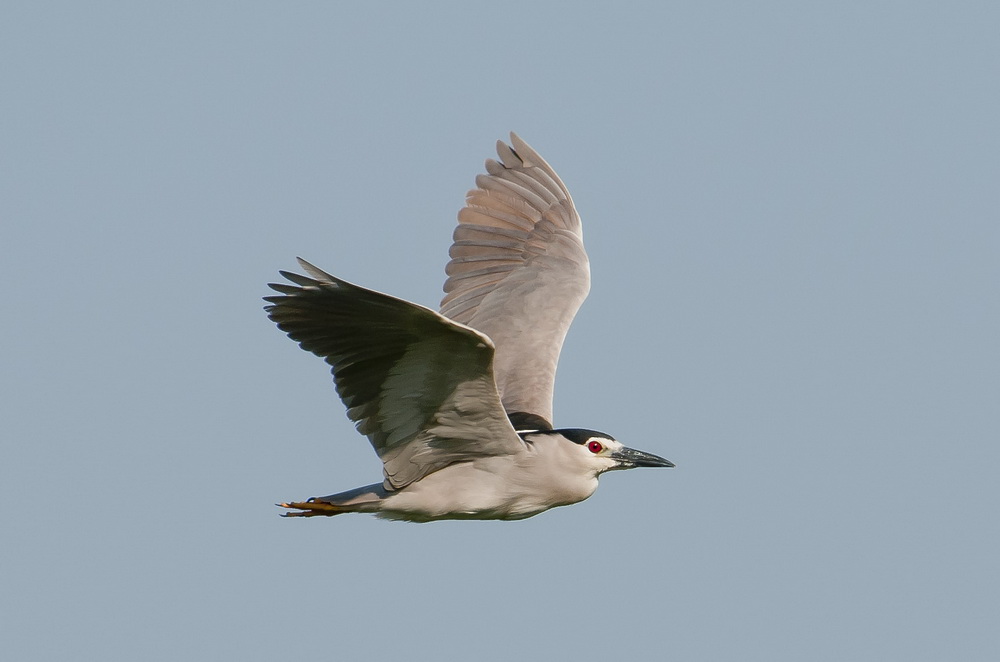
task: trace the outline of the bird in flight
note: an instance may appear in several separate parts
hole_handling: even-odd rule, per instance
[[[554,507],[583,501],[596,490],[600,473],[637,467],[673,467],[667,459],[625,446],[610,435],[586,428],[553,428],[552,401],[557,362],[567,330],[590,288],[589,261],[583,245],[581,221],[566,186],[543,158],[513,132],[510,145],[497,141],[498,160],[489,159],[458,215],[440,312],[346,282],[299,258],[304,275],[281,271],[288,283],[268,285],[279,294],[265,298],[268,317],[294,341],[330,364],[337,392],[360,433],[367,436],[384,465],[382,482],[335,494],[279,504],[290,517],[330,516],[349,512],[372,513],[381,518],[421,522],[445,519],[524,519]]]

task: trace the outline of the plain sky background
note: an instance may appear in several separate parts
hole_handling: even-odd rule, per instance
[[[1000,266],[1000,5],[994,2],[562,3],[123,2],[6,2],[0,12],[0,276],[4,287],[0,347],[0,499],[0,651],[6,660],[620,660],[1000,660],[1000,433]],[[300,255],[345,279],[436,307],[456,213],[496,142],[517,130],[556,168],[572,192],[585,224],[594,287],[567,339],[557,382],[556,424],[596,428],[677,462],[677,468],[608,474],[591,500],[520,522],[393,523],[363,516],[284,521],[272,504],[375,482],[381,465],[344,415],[325,365],[277,332],[261,310],[265,286]]]

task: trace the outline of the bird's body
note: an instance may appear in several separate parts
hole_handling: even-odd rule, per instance
[[[372,512],[383,518],[416,521],[447,519],[520,519],[585,499],[595,491],[599,473],[638,466],[673,466],[661,457],[627,448],[608,435],[587,429],[552,429],[552,392],[559,352],[573,316],[589,290],[589,264],[583,246],[581,224],[567,190],[550,166],[513,133],[512,148],[498,141],[497,149],[503,163],[490,160],[459,215],[441,313],[342,281],[300,260],[310,277],[281,272],[292,284],[271,284],[282,295],[269,297],[268,316],[304,348],[324,358],[332,367],[336,387],[359,431],[367,436],[384,463],[384,482],[333,495],[284,504],[293,516],[333,515],[345,512]]]
[[[334,514],[345,507],[352,511],[377,512],[382,518],[427,521],[442,519],[522,519],[542,512],[552,507],[576,503],[589,497],[598,487],[597,472],[592,469],[558,437],[551,435],[532,435],[528,433],[522,452],[510,456],[488,456],[469,461],[449,465],[398,491],[389,491],[380,483],[338,494],[312,499],[311,506],[331,506],[327,513]]]
[[[354,505],[363,512],[370,508],[382,518],[415,521],[428,521],[442,519],[498,519],[511,520],[529,517],[555,506],[571,504],[589,497],[597,487],[597,475],[581,480],[578,476],[549,470],[537,457],[546,450],[531,449],[516,457],[489,457],[449,465],[399,491],[387,491],[382,483],[361,488],[361,495],[356,491],[315,499],[312,503],[325,503],[333,506]],[[554,444],[549,444],[548,452],[554,451]]]

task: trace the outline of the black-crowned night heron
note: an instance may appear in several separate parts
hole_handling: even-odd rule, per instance
[[[299,259],[309,277],[281,271],[292,284],[270,284],[281,296],[266,297],[268,316],[296,342],[331,365],[336,388],[359,432],[368,437],[384,464],[383,482],[332,495],[279,504],[298,517],[368,511],[384,518],[418,521],[445,519],[520,519],[588,498],[595,491],[600,473],[621,468],[674,466],[666,459],[626,447],[609,435],[584,428],[554,429],[551,423],[554,378],[561,347],[573,317],[589,291],[590,278],[580,219],[567,189],[551,167],[513,132],[510,146],[498,141],[499,162],[490,159],[458,216],[440,313],[339,279]]]

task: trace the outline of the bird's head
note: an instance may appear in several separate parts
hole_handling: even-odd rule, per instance
[[[569,428],[542,431],[523,434],[528,441],[537,441],[543,438],[555,442],[573,461],[593,470],[595,475],[614,470],[629,469],[639,467],[675,467],[672,462],[656,455],[627,447],[608,434],[588,429]]]

